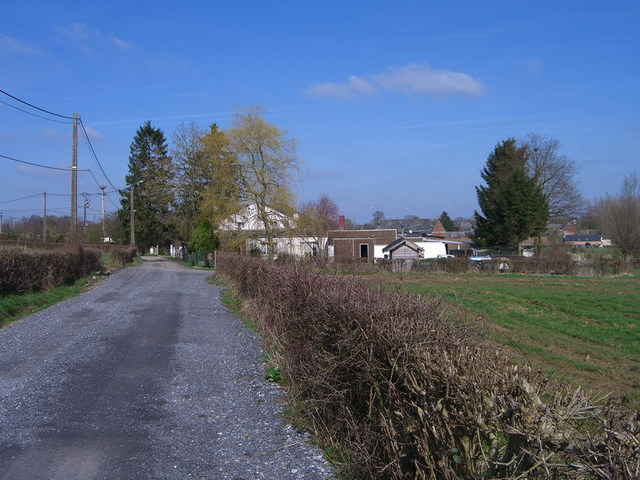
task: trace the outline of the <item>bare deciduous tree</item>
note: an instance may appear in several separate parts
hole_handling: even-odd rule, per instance
[[[583,197],[576,187],[574,176],[577,170],[575,162],[559,152],[561,143],[556,138],[548,138],[535,133],[531,133],[519,142],[521,146],[527,146],[527,161],[526,166],[528,175],[536,180],[546,196],[549,207],[549,214],[550,218],[559,217],[572,217],[577,216],[582,212],[584,203]]]
[[[637,175],[634,173],[624,178],[622,186],[618,195],[614,196],[608,194],[597,202],[595,208],[603,234],[611,237],[612,241],[620,248],[624,256],[629,258],[640,254],[640,184]]]
[[[323,257],[326,253],[326,247],[327,231],[337,228],[338,224],[339,209],[335,202],[325,194],[321,194],[316,201],[309,201],[302,205],[300,209],[300,217],[299,226],[302,233],[314,239],[319,248],[319,255]]]
[[[209,164],[206,160],[202,143],[202,139],[207,133],[194,122],[180,124],[172,136],[172,146],[171,151],[176,170],[176,206],[174,222],[176,226],[176,232],[182,241],[186,241],[190,238],[191,232],[200,214],[204,191],[211,180]]]

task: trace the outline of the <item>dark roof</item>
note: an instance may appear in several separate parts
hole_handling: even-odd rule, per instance
[[[473,230],[473,226],[471,222],[469,221],[463,220],[465,221],[454,221],[454,225],[455,225],[457,231],[464,232],[469,232]]]
[[[396,229],[400,233],[420,233],[431,234],[435,226],[438,219],[383,219],[377,223],[376,227],[382,229]]]
[[[392,242],[383,248],[383,252],[391,251],[392,252],[404,245],[416,252],[420,251],[420,247],[410,240],[402,237]]]
[[[582,235],[579,234],[575,235],[564,235],[564,242],[598,242],[602,241],[602,236],[598,235]]]

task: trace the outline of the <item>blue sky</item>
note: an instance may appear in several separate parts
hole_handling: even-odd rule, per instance
[[[113,186],[124,187],[130,144],[137,128],[148,119],[170,139],[179,123],[194,121],[204,127],[214,122],[228,129],[233,110],[260,103],[270,121],[298,140],[303,173],[295,188],[301,203],[327,193],[347,216],[359,222],[369,221],[373,212],[381,209],[389,219],[411,214],[432,219],[445,209],[452,217],[470,216],[477,207],[475,187],[481,183],[480,172],[496,144],[509,137],[520,138],[531,132],[559,139],[563,153],[577,163],[579,188],[588,200],[618,191],[624,176],[638,171],[640,146],[640,3],[633,1],[454,1],[352,2],[260,1],[51,2],[25,0],[5,3],[0,24],[0,89],[44,109],[64,115],[79,113],[98,157]],[[71,126],[0,95],[0,155],[66,169],[71,163]],[[0,208],[5,218],[41,213],[45,190],[49,214],[69,214],[70,173],[40,168],[0,158]],[[108,184],[81,136],[79,143],[79,167],[92,169],[79,174],[78,191],[91,194],[90,218],[99,219],[99,184]],[[120,204],[114,192],[106,203],[108,212]],[[21,112],[14,107],[43,116],[49,120]]]

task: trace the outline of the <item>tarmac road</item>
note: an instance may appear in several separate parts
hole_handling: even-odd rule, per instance
[[[210,273],[187,268],[159,257],[136,268],[125,268],[82,296],[61,303],[0,330],[0,480],[8,479],[86,479],[330,479],[332,471],[316,448],[309,445],[307,436],[293,430],[282,421],[282,395],[278,388],[264,380],[261,339],[224,308],[219,299],[219,289],[204,280]]]

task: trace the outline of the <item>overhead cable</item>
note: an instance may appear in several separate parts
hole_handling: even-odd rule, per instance
[[[42,168],[52,169],[53,170],[67,171],[71,171],[74,169],[70,168],[66,168],[54,167],[35,163],[17,159],[15,158],[0,154],[0,157],[3,158],[17,162],[34,166]],[[87,171],[89,169],[76,169],[76,171],[83,172],[83,171]]]
[[[114,190],[118,190],[117,189],[110,180],[102,166],[99,160],[91,143],[81,118],[79,118],[79,123],[81,127],[84,137],[94,158],[106,180],[111,186]]]
[[[70,124],[70,122],[66,121],[58,120],[51,118],[45,117],[28,111],[20,108],[7,102],[3,101],[0,100],[0,104],[1,103],[17,110],[29,115],[49,121],[57,123]]]
[[[73,120],[73,117],[59,114],[44,109],[36,106],[21,99],[12,95],[5,91],[0,89],[0,93],[1,93],[12,98],[17,101],[35,109],[51,115],[66,119]]]
[[[0,204],[9,203],[23,200],[37,197],[43,194],[41,193],[37,193],[39,194],[32,195],[11,200],[0,201]]]

